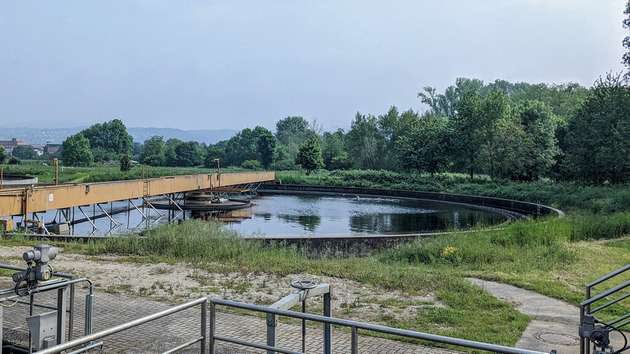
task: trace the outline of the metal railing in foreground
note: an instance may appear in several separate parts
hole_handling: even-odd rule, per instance
[[[210,353],[214,354],[217,341],[225,342],[252,348],[263,349],[271,353],[300,354],[300,352],[278,347],[274,345],[270,345],[221,336],[215,333],[216,309],[217,305],[264,313],[278,316],[282,316],[337,326],[351,328],[351,353],[359,353],[359,341],[358,332],[359,330],[433,342],[498,353],[513,354],[544,354],[542,352],[462,339],[394,328],[385,326],[312,314],[297,312],[226,300],[212,299],[210,303],[210,326],[209,345]],[[322,352],[327,353],[326,345],[324,342]]]
[[[580,354],[590,354],[592,349],[596,353],[609,351],[615,353],[619,353],[630,349],[629,340],[623,332],[623,328],[630,325],[630,311],[615,319],[608,321],[603,321],[595,316],[595,314],[606,308],[622,302],[630,298],[630,293],[623,290],[630,287],[630,280],[623,281],[617,285],[602,291],[595,295],[592,294],[594,288],[606,282],[611,279],[626,275],[630,270],[630,264],[609,273],[586,285],[585,290],[585,299],[580,305]],[[617,332],[625,339],[625,348],[621,348],[613,352],[610,341],[610,334],[613,330]],[[593,305],[604,300],[608,301],[593,308]]]
[[[95,341],[103,338],[196,306],[201,304],[200,325],[200,336],[169,350],[163,353],[174,353],[190,347],[196,343],[200,343],[200,353],[204,354],[209,352],[215,354],[216,342],[223,342],[253,348],[265,350],[270,353],[301,354],[299,352],[271,345],[227,337],[216,334],[216,306],[223,306],[264,313],[274,316],[282,316],[320,323],[326,325],[346,327],[351,328],[351,352],[354,354],[359,352],[359,330],[397,336],[407,338],[433,342],[498,353],[513,354],[546,354],[541,352],[492,344],[401,329],[361,322],[286,310],[226,300],[210,299],[204,297],[168,309],[151,315],[147,316],[79,338],[37,352],[36,354],[52,354],[83,346],[77,353],[87,348]],[[327,353],[325,343],[322,352]],[[208,304],[209,306],[209,322],[208,319]]]
[[[163,354],[170,353],[175,353],[187,348],[197,343],[200,343],[201,353],[206,353],[207,347],[208,319],[207,321],[208,305],[208,298],[203,297],[159,312],[94,333],[81,337],[53,347],[36,352],[38,354],[47,354],[60,353],[67,350],[85,345],[84,347],[74,352],[78,353],[87,350],[93,342],[100,339],[156,320],[185,310],[201,304],[200,321],[200,336],[168,350]]]

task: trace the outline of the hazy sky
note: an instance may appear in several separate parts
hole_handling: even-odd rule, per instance
[[[0,126],[72,127],[120,117],[130,126],[176,127],[186,129],[217,128],[241,128],[258,124],[273,128],[275,121],[290,114],[318,120],[326,128],[347,127],[356,112],[375,113],[385,112],[390,105],[418,109],[422,107],[415,94],[427,84],[442,89],[461,76],[492,80],[500,78],[512,81],[547,82],[576,81],[587,86],[608,70],[621,70],[624,0],[286,0],[217,1],[149,0],[54,1],[22,0],[0,2]]]

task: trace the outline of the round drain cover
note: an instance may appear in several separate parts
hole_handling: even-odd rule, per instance
[[[537,339],[550,344],[565,345],[567,346],[579,344],[579,338],[575,336],[571,335],[551,332],[540,332],[536,335]]]

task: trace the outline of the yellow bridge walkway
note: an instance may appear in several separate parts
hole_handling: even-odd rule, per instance
[[[200,174],[192,175],[169,176],[157,178],[91,183],[68,184],[41,186],[0,190],[0,217],[23,215],[80,206],[105,203],[178,193],[202,190],[210,190],[215,188],[269,182],[275,180],[275,172],[253,172],[247,173]]]

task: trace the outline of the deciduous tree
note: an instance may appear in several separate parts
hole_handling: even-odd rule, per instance
[[[299,148],[295,163],[299,165],[307,171],[307,174],[322,167],[323,163],[320,144],[318,139],[314,137],[305,141]]]
[[[581,180],[600,183],[604,182],[619,183],[630,181],[630,89],[620,75],[609,74],[607,77],[599,79],[595,84],[585,103],[578,112],[576,116],[568,125],[565,152],[565,171],[571,177]]]
[[[33,160],[38,158],[38,156],[36,152],[31,146],[23,145],[17,145],[12,151],[12,155],[17,158],[24,160]]]
[[[140,155],[140,161],[144,164],[155,166],[160,166],[165,164],[165,153],[166,145],[162,136],[153,136],[144,142],[144,146]]]
[[[4,162],[6,159],[7,155],[5,150],[3,146],[0,146],[0,164],[4,163]]]
[[[69,137],[63,142],[62,158],[65,165],[70,166],[90,166],[93,162],[93,157],[89,141],[83,134],[79,133]]]

